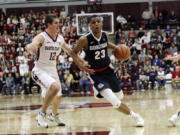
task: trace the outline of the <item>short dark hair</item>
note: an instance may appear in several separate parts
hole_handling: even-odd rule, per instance
[[[91,15],[93,16],[89,16],[87,19],[87,23],[89,24],[90,23],[92,18],[100,18],[100,16],[96,15]]]
[[[48,24],[52,24],[54,19],[58,18],[56,15],[52,14],[48,14],[45,19],[45,24],[47,28]]]

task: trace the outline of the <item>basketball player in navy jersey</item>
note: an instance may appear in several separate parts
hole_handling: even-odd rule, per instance
[[[26,50],[30,53],[35,54],[38,56],[37,60],[35,61],[35,65],[32,71],[32,78],[40,85],[42,92],[41,94],[44,99],[44,102],[36,119],[39,125],[43,127],[48,128],[48,125],[46,121],[46,112],[49,105],[52,104],[52,111],[51,115],[48,115],[50,120],[51,120],[56,122],[57,126],[64,126],[66,125],[60,121],[58,114],[58,109],[60,105],[61,96],[62,94],[61,85],[59,79],[59,78],[56,67],[56,60],[59,53],[60,55],[61,49],[62,49],[70,55],[73,59],[73,60],[77,65],[81,69],[91,73],[93,72],[93,70],[86,67],[86,64],[74,53],[72,51],[66,44],[63,37],[62,36],[58,34],[60,25],[58,17],[54,15],[48,15],[45,19],[45,24],[47,27],[47,29],[36,36],[31,43],[26,46]]]
[[[77,53],[84,49],[85,55],[85,59],[93,70],[96,71],[92,74],[90,74],[90,78],[93,80],[94,86],[94,92],[96,97],[99,98],[104,98],[110,102],[113,106],[115,108],[119,111],[127,115],[129,115],[133,117],[136,121],[136,126],[141,127],[145,126],[144,125],[144,121],[139,114],[136,113],[132,111],[123,103],[121,101],[116,95],[115,93],[117,93],[121,91],[120,87],[120,83],[115,74],[113,69],[110,65],[110,59],[108,55],[108,48],[113,49],[113,50],[117,47],[114,44],[109,42],[108,39],[107,34],[102,31],[103,22],[102,24],[102,18],[98,16],[93,16],[89,18],[88,19],[89,26],[91,31],[87,34],[81,37],[77,43],[77,46],[73,49],[74,53],[79,54]]]

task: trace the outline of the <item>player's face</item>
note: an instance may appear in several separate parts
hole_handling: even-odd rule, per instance
[[[103,24],[102,25],[102,21],[100,17],[94,17],[96,18],[92,18],[90,22],[90,28],[92,31],[92,32],[96,33],[101,32]]]
[[[59,33],[60,27],[59,19],[57,18],[55,18],[52,23],[52,24],[49,25],[50,28],[53,32],[58,33]]]

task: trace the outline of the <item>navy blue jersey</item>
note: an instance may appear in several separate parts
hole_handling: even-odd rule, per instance
[[[88,46],[86,51],[85,49],[86,57],[85,55],[85,60],[88,61],[88,62],[92,69],[98,69],[103,68],[109,66],[110,62],[110,59],[108,55],[107,44],[108,46],[108,40],[106,35],[105,32],[102,32],[102,34],[100,38],[98,39],[95,37],[94,36],[92,33],[88,33],[86,36],[88,41]]]

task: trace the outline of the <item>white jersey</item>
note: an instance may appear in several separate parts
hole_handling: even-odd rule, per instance
[[[60,35],[57,36],[56,41],[53,40],[47,32],[41,32],[40,35],[42,35],[44,38],[44,42],[41,47],[40,47],[38,51],[37,60],[35,62],[35,66],[38,67],[42,68],[45,67],[49,67],[56,68],[56,60],[58,55],[60,54],[61,50],[61,45],[65,42],[63,37]]]

